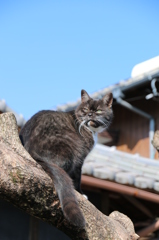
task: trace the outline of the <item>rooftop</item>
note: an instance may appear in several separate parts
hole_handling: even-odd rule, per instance
[[[97,143],[95,147],[87,157],[83,166],[82,173],[86,175],[92,176],[96,178],[107,180],[118,183],[138,188],[147,190],[148,191],[159,192],[159,162],[151,159],[142,157],[138,154],[131,154],[123,152],[118,150],[114,147],[108,147]]]
[[[159,56],[156,57],[142,63],[140,63],[134,66],[133,70],[132,68],[131,78],[124,80],[123,80],[116,84],[109,86],[90,95],[93,98],[97,99],[103,97],[106,93],[111,92],[113,93],[114,100],[115,99],[119,97],[124,97],[124,94],[127,90],[132,89],[137,86],[144,85],[145,83],[149,83],[154,79],[159,77]],[[80,103],[81,99],[77,99],[77,101],[73,102],[69,102],[63,105],[58,106],[57,109],[57,110],[62,111],[69,111],[76,108]],[[150,89],[150,91],[153,91],[153,89]]]

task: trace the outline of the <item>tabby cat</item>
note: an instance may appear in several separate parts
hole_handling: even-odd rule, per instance
[[[23,127],[20,132],[20,139],[25,148],[35,160],[39,163],[52,179],[61,204],[64,215],[70,223],[81,228],[85,227],[85,220],[80,209],[75,195],[74,188],[81,193],[81,170],[84,160],[95,144],[97,133],[107,129],[111,122],[113,114],[112,109],[112,105],[113,97],[112,93],[106,94],[102,99],[98,100],[92,99],[85,90],[81,90],[81,103],[75,110],[67,112],[62,112],[47,110],[41,111],[35,114]]]

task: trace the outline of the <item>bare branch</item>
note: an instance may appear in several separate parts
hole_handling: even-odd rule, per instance
[[[76,192],[77,199],[86,221],[86,229],[79,229],[73,226],[65,219],[61,210],[60,204],[51,180],[47,174],[44,171],[41,166],[37,164],[25,150],[20,142],[15,118],[12,113],[0,114],[0,189],[0,193],[3,198],[28,213],[45,221],[50,223],[64,232],[74,240],[85,239],[91,240],[114,239],[118,240],[131,239],[138,239],[138,236],[135,234],[133,225],[130,219],[126,216],[118,212],[113,212],[110,216],[106,216],[99,211],[87,200],[83,196]]]

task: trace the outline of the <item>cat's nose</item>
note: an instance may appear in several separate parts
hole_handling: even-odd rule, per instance
[[[89,114],[88,112],[88,116],[92,116],[92,115],[91,111]]]

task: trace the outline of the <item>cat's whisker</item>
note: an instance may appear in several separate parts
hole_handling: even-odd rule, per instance
[[[102,123],[105,127],[106,128],[108,128],[109,124],[108,120],[107,123],[107,124],[103,121],[101,119],[97,119],[98,122]]]
[[[80,124],[79,120],[77,119],[76,118],[75,123],[77,127],[77,124]]]
[[[82,135],[80,131],[82,126],[85,124],[86,120],[83,120],[80,125],[79,128],[79,132],[81,136],[82,136]]]
[[[85,117],[81,116],[78,116],[79,119],[83,119]]]
[[[76,118],[75,122],[76,126],[78,123],[80,125],[81,124],[80,119],[83,123],[83,117],[79,116],[77,117],[79,118]]]
[[[79,122],[78,118],[77,120],[76,118],[75,122]]]
[[[73,116],[77,117],[75,112],[73,115],[72,113],[72,117],[75,117]],[[83,117],[82,116],[78,116],[78,118],[83,119]],[[77,119],[76,118],[76,120],[77,120]]]
[[[84,124],[88,121],[89,120],[83,120],[79,127],[79,132],[81,136],[83,136],[80,131],[81,127],[84,125],[84,126],[87,130],[93,134],[94,134],[93,130]]]
[[[80,119],[76,119],[75,122],[78,122],[80,125],[80,121],[78,120],[82,120],[83,122],[83,117],[77,117]]]
[[[73,115],[72,113],[72,117],[77,115],[76,114],[75,112]]]

